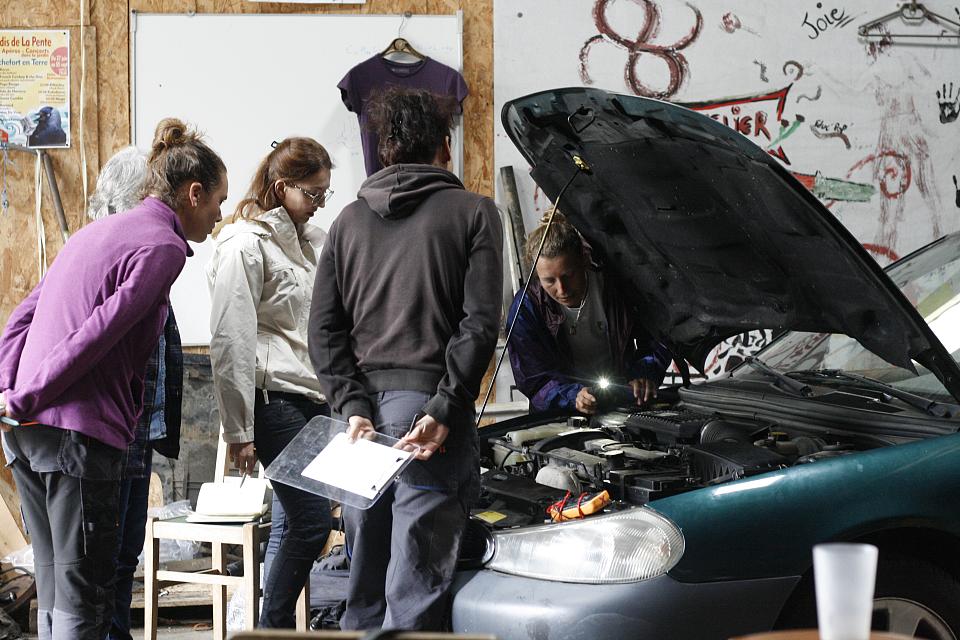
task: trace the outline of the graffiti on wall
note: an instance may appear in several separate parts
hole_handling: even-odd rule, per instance
[[[936,94],[939,107],[939,121],[944,124],[955,122],[960,114],[960,88],[954,96],[954,87],[953,82],[950,82],[949,91],[945,82],[943,85],[942,91],[937,89]]]
[[[831,29],[838,29],[846,26],[853,22],[854,17],[848,14],[845,8],[837,7],[826,10],[822,2],[816,2],[817,14],[811,15],[809,11],[805,13],[802,23],[802,27],[807,37],[812,40],[816,40],[824,33]]]
[[[943,235],[944,231],[940,209],[938,189],[933,178],[935,172],[927,138],[921,123],[922,119],[913,96],[895,91],[893,87],[882,82],[877,84],[875,92],[881,115],[876,157],[873,161],[873,178],[879,184],[881,192],[878,226],[873,242],[888,247],[896,246],[899,232],[909,211],[911,225],[924,225],[934,238]],[[908,207],[904,195],[914,187],[925,205]]]
[[[772,341],[774,334],[772,330],[756,330],[739,334],[726,339],[714,348],[707,357],[704,366],[703,375],[690,370],[693,378],[713,378],[719,376],[726,375],[743,362],[746,357],[754,354],[766,346]],[[669,384],[681,382],[680,370],[673,363],[666,372],[665,382]]]
[[[643,8],[645,18],[637,36],[632,38],[620,33],[611,26],[606,12],[613,0],[596,0],[593,9],[593,21],[599,33],[587,39],[579,51],[580,77],[584,85],[592,85],[594,81],[590,66],[591,52],[596,45],[611,44],[623,50],[626,54],[624,70],[624,83],[634,95],[664,99],[674,96],[688,77],[689,65],[682,51],[695,42],[702,29],[702,15],[696,7],[687,4],[694,14],[693,24],[687,34],[670,44],[661,44],[654,42],[661,28],[661,11],[659,5],[652,0],[632,0]],[[651,56],[665,63],[669,76],[667,86],[661,89],[650,88],[638,75],[638,64],[642,56]]]
[[[791,84],[779,90],[762,94],[691,103],[678,103],[689,108],[702,113],[742,134],[759,146],[767,148],[769,153],[789,165],[790,163],[781,143],[795,131],[796,127],[791,127],[791,120],[784,114]],[[777,133],[776,138],[771,132],[772,127]]]
[[[960,118],[960,80],[945,61],[950,51],[932,58],[918,48],[896,46],[881,24],[871,39],[858,41],[855,26],[878,13],[868,0],[805,0],[777,12],[766,11],[762,2],[713,4],[695,0],[594,0],[588,3],[569,2],[572,28],[565,45],[570,57],[561,77],[625,93],[674,101],[699,111],[739,133],[769,153],[851,230],[880,264],[888,264],[926,238],[957,229],[953,204],[960,208],[960,172],[955,157],[943,152],[948,140],[935,132],[944,125],[952,132]],[[769,331],[764,335],[747,334],[729,339],[710,356],[707,374],[722,374],[770,340]],[[532,186],[537,218],[549,205],[541,191]],[[917,62],[937,65],[929,70]]]
[[[825,122],[821,119],[817,119],[810,127],[811,131],[818,139],[825,140],[834,138],[842,141],[848,150],[852,147],[846,132],[850,125],[837,122],[829,123]]]
[[[759,37],[759,34],[754,30],[744,25],[738,16],[732,12],[727,12],[722,16],[720,28],[727,33],[732,34],[741,29],[746,32]]]
[[[724,98],[714,101],[683,104],[689,108],[699,111],[735,130],[762,147],[786,165],[792,164],[783,146],[783,142],[793,135],[806,120],[800,113],[786,115],[787,97],[792,84],[784,88],[774,92],[736,98]],[[805,186],[822,200],[860,202],[870,201],[876,190],[872,185],[849,180],[849,175],[844,178],[833,178],[822,175],[819,171],[812,173],[794,170],[793,175]],[[826,138],[840,138],[849,149],[850,142],[845,132],[850,125],[837,122],[828,124],[819,119],[812,127],[825,130],[821,135]],[[773,135],[770,129],[775,126],[779,128],[777,135]],[[802,75],[802,67],[796,63],[799,70]]]

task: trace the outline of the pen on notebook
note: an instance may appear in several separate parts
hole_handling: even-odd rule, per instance
[[[244,483],[247,476],[247,473],[243,472],[242,471],[241,476],[240,488],[242,488],[243,484]]]

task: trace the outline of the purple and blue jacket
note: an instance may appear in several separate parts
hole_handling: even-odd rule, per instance
[[[529,398],[531,410],[542,411],[553,409],[575,409],[577,394],[584,386],[575,368],[566,335],[561,331],[564,315],[560,303],[553,300],[534,277],[520,308],[522,292],[518,292],[511,306],[507,322],[508,327],[520,310],[508,347],[511,364],[517,388]],[[672,359],[669,349],[652,338],[635,319],[635,313],[625,303],[615,280],[608,274],[604,274],[604,287],[602,299],[608,327],[608,335],[614,368],[613,375],[624,380],[647,379],[660,383]]]

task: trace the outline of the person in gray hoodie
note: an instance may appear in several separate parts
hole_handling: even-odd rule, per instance
[[[374,430],[422,447],[417,458],[377,503],[368,510],[343,509],[351,566],[347,603],[341,628],[441,629],[464,525],[479,488],[479,464],[474,405],[499,332],[502,277],[502,231],[496,206],[491,199],[468,191],[449,170],[451,125],[455,106],[426,91],[392,87],[370,101],[371,121],[380,135],[379,151],[384,168],[363,182],[356,201],[346,206],[332,226],[317,267],[309,326],[309,351],[321,387],[335,413],[349,422],[349,436],[356,438]]]

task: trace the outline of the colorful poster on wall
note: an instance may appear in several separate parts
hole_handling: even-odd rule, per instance
[[[70,98],[69,31],[63,30],[0,29],[0,126],[8,135],[10,143],[36,148],[45,147],[70,147],[69,104]]]

